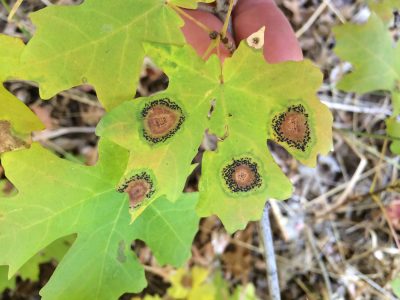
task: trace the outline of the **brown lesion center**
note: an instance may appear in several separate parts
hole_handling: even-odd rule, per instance
[[[128,184],[124,191],[129,195],[130,201],[130,207],[134,208],[135,207],[139,206],[143,200],[147,197],[151,190],[151,184],[144,179],[137,179],[128,183]]]
[[[145,127],[151,136],[155,138],[162,137],[167,134],[171,131],[177,126],[179,119],[178,112],[166,106],[159,104],[149,109],[145,118]]]
[[[307,126],[307,120],[303,113],[295,112],[287,112],[285,115],[284,119],[281,124],[280,129],[284,136],[290,140],[297,142],[300,142],[304,140],[307,132],[308,127]]]
[[[232,180],[236,183],[239,188],[246,188],[252,186],[255,182],[256,178],[254,172],[249,166],[245,164],[241,164],[241,165],[235,167],[235,169],[233,173],[232,174]]]
[[[227,186],[230,191],[235,193],[244,192],[248,192],[256,189],[262,187],[262,179],[259,173],[258,166],[251,158],[247,157],[237,159],[233,159],[232,163],[227,164],[222,170],[222,176]]]

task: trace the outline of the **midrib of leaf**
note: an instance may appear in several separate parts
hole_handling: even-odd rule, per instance
[[[98,299],[99,294],[102,283],[104,271],[105,259],[109,250],[112,236],[115,230],[119,218],[122,214],[123,209],[127,209],[126,208],[125,204],[127,203],[123,200],[116,216],[113,221],[113,226],[108,237],[103,257],[101,271],[97,285],[96,292],[96,299]],[[129,226],[128,222],[126,226]]]
[[[78,202],[76,202],[72,205],[64,208],[56,212],[52,210],[50,210],[53,214],[34,223],[30,223],[28,226],[22,227],[20,224],[12,222],[12,223],[22,230],[26,230],[30,228],[45,222],[47,221],[51,221],[51,219],[55,218],[60,215],[67,211],[74,209],[74,208],[82,205],[86,202],[87,202],[91,200],[99,200],[98,197],[104,194],[108,193],[112,191],[116,191],[114,189],[110,189],[103,192],[95,194],[92,196],[88,198],[84,198]],[[47,207],[37,206],[39,208],[44,209],[42,208],[47,209]],[[29,205],[25,205],[23,206],[28,206],[29,208]],[[2,235],[5,236],[10,236],[8,235]]]

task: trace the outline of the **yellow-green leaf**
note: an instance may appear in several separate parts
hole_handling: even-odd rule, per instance
[[[181,265],[190,254],[191,243],[197,228],[199,219],[195,212],[197,194],[185,195],[174,204],[164,198],[158,198],[134,224],[130,225],[127,196],[116,191],[117,184],[124,171],[128,157],[126,150],[104,139],[99,144],[99,163],[93,167],[76,164],[59,158],[37,144],[28,149],[6,153],[1,161],[7,176],[19,192],[16,196],[0,199],[0,245],[0,265],[8,265],[10,277],[16,273],[31,257],[58,238],[77,233],[77,239],[60,263],[49,282],[41,292],[43,299],[114,299],[126,292],[139,292],[146,285],[143,268],[130,248],[133,240],[140,239],[148,243],[160,264],[169,263],[175,266]]]
[[[146,50],[159,66],[163,68],[171,80],[167,90],[147,98],[140,98],[121,106],[108,114],[98,127],[99,134],[130,150],[131,157],[123,182],[129,182],[129,178],[147,172],[154,182],[155,190],[146,203],[164,194],[173,201],[182,189],[185,181],[192,168],[191,163],[206,129],[220,138],[217,151],[204,153],[202,163],[202,175],[200,183],[200,199],[198,210],[201,216],[218,215],[229,232],[245,227],[249,220],[256,220],[260,218],[264,204],[268,197],[283,199],[290,197],[292,190],[291,184],[274,161],[266,145],[268,139],[278,142],[303,163],[314,166],[318,154],[325,154],[332,149],[331,123],[332,117],[328,109],[317,100],[316,92],[322,81],[322,74],[309,61],[284,63],[272,65],[265,62],[261,50],[257,51],[242,43],[231,58],[226,60],[221,74],[219,62],[214,57],[205,63],[199,59],[189,47],[169,47],[161,45],[146,45]],[[166,98],[179,104],[185,117],[182,127],[163,142],[151,143],[142,137],[147,120],[142,110],[150,103]],[[231,178],[236,170],[251,177],[245,188],[239,186],[233,187]],[[146,204],[136,211],[135,217],[145,210]],[[163,123],[165,115],[160,114],[159,124]],[[238,163],[243,166],[237,169]]]
[[[83,84],[92,84],[95,88],[100,101],[107,110],[134,97],[139,73],[145,54],[142,43],[148,41],[172,44],[182,44],[184,40],[180,28],[184,23],[175,12],[166,4],[165,0],[117,0],[113,1],[105,0],[86,0],[83,4],[76,6],[50,6],[30,15],[32,20],[36,27],[36,31],[23,53],[21,59],[24,66],[16,75],[22,78],[38,82],[40,86],[40,94],[42,98],[47,99],[59,92]]]

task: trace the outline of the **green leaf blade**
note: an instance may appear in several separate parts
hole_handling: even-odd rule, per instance
[[[88,83],[94,85],[99,98],[106,109],[110,109],[122,102],[132,98],[135,93],[135,86],[145,53],[142,46],[142,42],[149,41],[172,44],[182,44],[184,40],[179,27],[183,25],[182,20],[162,0],[116,1],[110,2],[106,0],[95,1],[89,0],[78,6],[56,6],[48,7],[31,15],[32,20],[37,27],[37,31],[23,53],[21,58],[24,65],[18,75],[22,78],[38,82],[40,86],[40,93],[42,98],[47,99],[59,92],[81,84]]]
[[[188,193],[182,195],[174,204],[164,198],[159,198],[147,209],[143,213],[138,219],[133,222],[134,229],[134,238],[145,241],[153,250],[158,262],[163,265],[168,263],[176,267],[181,266],[191,256],[191,245],[198,228],[199,218],[195,211],[198,200],[198,193]]]
[[[200,199],[198,210],[201,216],[217,214],[229,232],[244,228],[249,220],[257,220],[261,217],[263,206],[268,198],[286,199],[290,197],[292,190],[291,184],[274,161],[266,145],[267,138],[280,144],[295,157],[305,164],[315,166],[317,154],[327,154],[332,148],[332,117],[328,109],[316,99],[316,92],[322,82],[322,75],[309,61],[293,62],[271,65],[266,63],[261,53],[242,43],[231,58],[226,60],[223,71],[224,81],[217,94],[215,107],[211,117],[210,131],[220,137],[217,151],[213,153],[206,153],[203,158],[202,175],[200,185]],[[307,121],[307,129],[310,133],[305,142],[304,149],[300,150],[276,138],[273,133],[275,116],[286,112],[288,108],[299,104],[305,107],[304,117]],[[233,178],[237,175],[248,177],[240,183],[235,183]],[[288,129],[296,131],[297,126],[303,126],[300,121],[292,127]],[[257,177],[261,177],[260,182],[253,181]],[[247,169],[240,174],[236,172]],[[233,169],[229,171],[230,165]],[[251,173],[248,168],[253,169]]]
[[[372,14],[368,22],[362,25],[346,24],[333,29],[338,41],[335,50],[339,57],[352,63],[354,70],[351,74],[346,75],[340,83],[338,87],[346,91],[353,91],[361,94],[377,90],[385,90],[392,91],[395,87],[395,81],[400,79],[400,61],[398,53],[399,50],[393,47],[393,43],[388,31],[380,18],[376,15]]]
[[[146,205],[150,204],[152,200],[164,195],[171,201],[175,201],[182,192],[186,179],[193,170],[192,162],[197,152],[208,124],[207,115],[210,109],[212,94],[218,85],[219,70],[214,59],[205,64],[190,47],[155,47],[147,44],[146,49],[164,69],[171,78],[169,86],[167,90],[148,97],[139,98],[121,105],[106,115],[101,121],[96,130],[98,134],[130,150],[130,159],[122,183],[127,181],[134,175],[143,171],[153,174],[156,187],[155,192],[148,201]],[[166,101],[176,104],[181,109],[184,119],[179,128],[172,136],[163,141],[155,142],[149,141],[143,133],[147,123],[143,113],[151,104],[158,101]]]
[[[128,196],[115,191],[126,166],[128,155],[128,151],[102,138],[99,145],[99,161],[96,166],[90,167],[75,164],[57,157],[37,144],[28,149],[5,154],[3,161],[7,176],[15,185],[18,190],[17,196],[0,199],[0,243],[8,247],[0,247],[0,265],[8,265],[10,275],[15,274],[20,267],[40,250],[56,239],[73,233],[77,233],[77,239],[60,264],[55,273],[41,293],[44,299],[115,299],[125,292],[139,292],[146,284],[143,268],[131,250],[131,242],[139,237],[150,246],[161,263],[181,264],[190,252],[190,245],[196,231],[199,219],[194,210],[197,200],[197,196],[191,196],[189,200],[184,197],[175,204],[165,199],[156,199],[146,213],[138,217],[135,223],[131,224],[131,217],[128,207]],[[173,247],[178,238],[182,241],[179,247]],[[162,244],[156,242],[163,239],[171,242]],[[42,161],[46,162],[40,169],[36,166]],[[155,230],[151,236],[145,230]],[[169,245],[168,251],[164,251],[165,244]],[[183,221],[189,226],[181,226]],[[165,231],[165,227],[175,229]]]

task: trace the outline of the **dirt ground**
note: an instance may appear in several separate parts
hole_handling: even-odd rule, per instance
[[[384,119],[391,113],[390,97],[382,92],[360,96],[339,91],[334,87],[341,75],[349,66],[339,60],[333,51],[335,44],[332,27],[343,22],[363,22],[368,16],[368,9],[362,0],[277,0],[279,5],[289,19],[299,38],[305,57],[311,59],[324,72],[324,83],[319,92],[320,99],[330,108],[334,116],[334,151],[327,156],[320,157],[318,167],[314,169],[303,166],[276,145],[270,145],[276,160],[295,185],[295,192],[289,200],[282,202],[271,200],[271,216],[281,289],[283,299],[396,299],[392,293],[390,283],[400,271],[400,252],[394,237],[400,232],[400,209],[399,158],[392,155],[384,138],[385,130]],[[35,135],[35,139],[66,158],[92,165],[96,159],[96,138],[94,128],[104,113],[91,87],[84,86],[63,92],[50,101],[41,101],[37,87],[25,82],[8,82],[6,87],[40,116],[46,127],[53,131]],[[253,282],[259,299],[266,299],[268,294],[266,268],[258,223],[250,223],[245,230],[228,236],[218,218],[211,217],[202,220],[192,248],[193,255],[187,267],[195,265],[210,269],[211,274],[219,269],[231,288]],[[45,7],[48,0],[25,0],[17,14],[16,21],[7,24],[7,11],[0,3],[0,32],[27,40],[34,29],[27,16],[29,12]],[[169,285],[165,280],[172,269],[158,266],[149,249],[137,242],[135,249],[143,263],[147,265],[148,288],[141,294],[163,294]],[[55,267],[54,261],[41,265],[40,282],[18,280],[16,290],[4,290],[1,299],[40,299],[37,292],[47,281]],[[147,64],[143,69],[137,96],[145,96],[165,88],[169,79],[159,70]],[[196,190],[201,170],[197,170],[187,181],[187,192]],[[72,0],[50,1],[59,4],[73,4]],[[197,160],[201,159],[202,150],[210,145],[206,141],[200,150]],[[388,225],[388,220],[393,224],[393,231]],[[133,295],[124,295],[123,299],[128,299]],[[370,190],[379,191],[371,196]],[[3,4],[11,1],[3,0]]]

